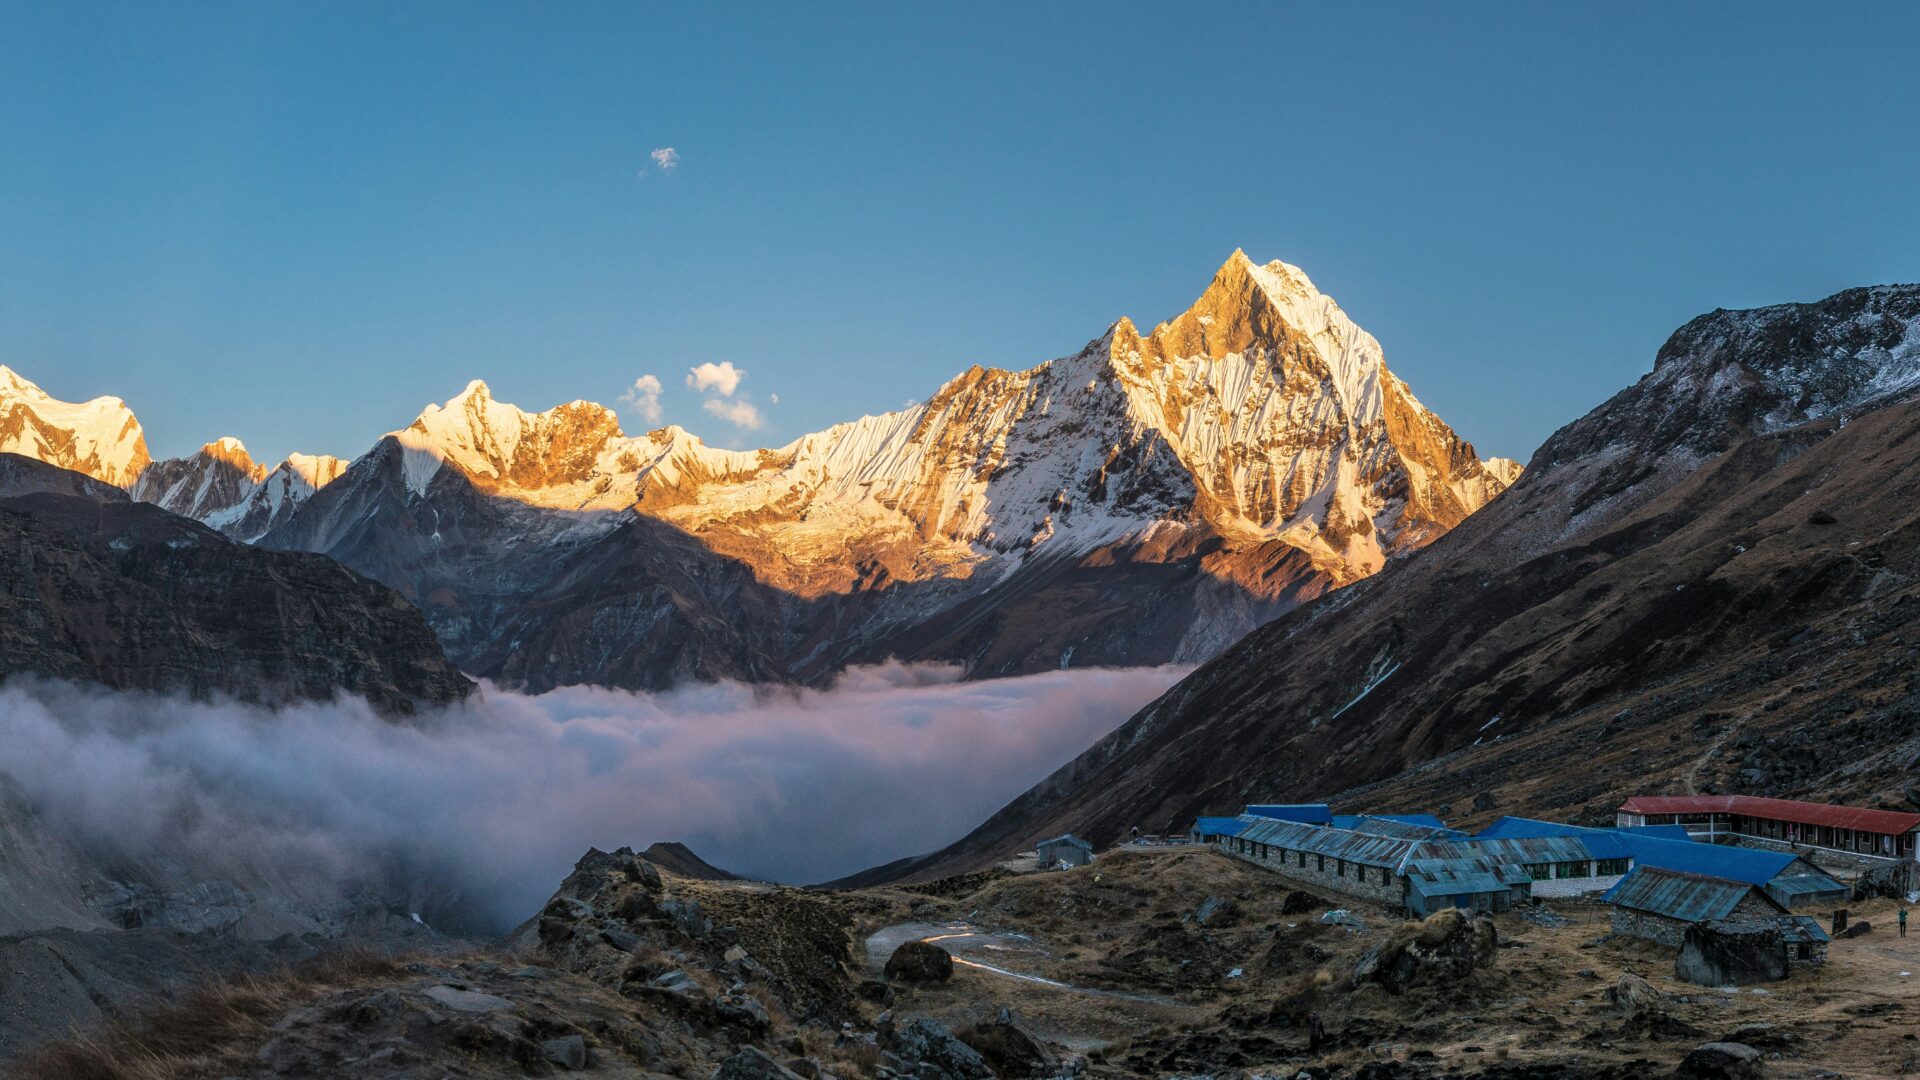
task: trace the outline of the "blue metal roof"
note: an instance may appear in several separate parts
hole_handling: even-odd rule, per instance
[[[1625,857],[1625,853],[1616,839],[1605,834],[1503,838],[1476,837],[1453,840],[1438,840],[1423,844],[1419,853],[1423,857],[1466,857],[1483,856],[1525,864],[1577,862]]]
[[[1589,828],[1568,824],[1516,817],[1503,816],[1473,835],[1483,838],[1525,839],[1579,835],[1597,831]]]
[[[1335,815],[1330,823],[1332,827],[1384,836],[1406,839],[1452,838],[1465,835],[1448,828],[1430,815]],[[1411,819],[1426,818],[1434,823]]]
[[[1725,920],[1743,899],[1754,893],[1765,894],[1750,883],[1638,866],[1604,895],[1603,900],[1617,906],[1690,922]]]
[[[1790,874],[1776,877],[1763,886],[1769,896],[1785,907],[1791,907],[1794,901],[1806,898],[1836,902],[1845,901],[1852,891],[1844,884],[1824,873]]]
[[[1615,832],[1637,865],[1683,873],[1741,882],[1752,885],[1764,885],[1798,862],[1800,858],[1790,853],[1765,851],[1717,844],[1670,840],[1624,832]]]
[[[1239,818],[1228,817],[1198,817],[1192,831],[1204,836],[1238,836],[1247,825]]]
[[[1615,831],[1625,833],[1686,842],[1694,842],[1694,838],[1682,824],[1615,827]]]
[[[1244,808],[1243,814],[1270,819],[1324,825],[1333,822],[1329,805],[1324,803],[1312,804],[1265,804],[1249,805]]]

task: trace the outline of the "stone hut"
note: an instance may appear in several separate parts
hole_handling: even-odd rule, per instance
[[[1783,980],[1795,969],[1815,967],[1825,962],[1829,938],[1815,919],[1807,916],[1782,916],[1778,917],[1702,923],[1687,927],[1674,967],[1677,979],[1705,986],[1734,986]]]

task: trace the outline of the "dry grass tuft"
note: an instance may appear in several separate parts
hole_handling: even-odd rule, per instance
[[[389,978],[403,971],[405,960],[362,950],[340,950],[297,965],[260,974],[236,976],[199,985],[174,1002],[132,1018],[112,1018],[96,1029],[41,1047],[14,1063],[9,1076],[39,1080],[179,1080],[241,1066],[273,1023],[290,1008],[309,1003],[333,988],[367,980]]]

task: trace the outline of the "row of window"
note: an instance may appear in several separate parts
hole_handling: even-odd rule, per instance
[[[1232,842],[1234,851],[1257,858],[1263,862],[1277,861],[1284,865],[1292,858],[1299,869],[1308,869],[1310,856],[1314,861],[1313,868],[1318,873],[1327,873],[1329,860],[1326,855],[1301,851],[1291,852],[1262,843],[1235,837]],[[1352,876],[1357,882],[1365,883],[1369,867],[1349,862],[1337,858],[1332,859],[1334,876],[1343,877]],[[1392,875],[1388,868],[1377,866],[1378,881],[1382,886],[1391,885]]]
[[[1596,877],[1611,877],[1624,875],[1629,870],[1629,859],[1619,858],[1606,860],[1526,864],[1525,869],[1534,880],[1586,879]]]

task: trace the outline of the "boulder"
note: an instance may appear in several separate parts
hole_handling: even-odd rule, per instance
[[[885,963],[884,974],[889,981],[912,983],[946,982],[952,978],[953,962],[951,955],[939,946],[923,941],[909,941],[898,947]]]
[[[1838,936],[1842,938],[1849,939],[1861,937],[1871,933],[1872,929],[1870,922],[1863,920],[1849,923]]]
[[[1664,1002],[1663,995],[1645,979],[1632,973],[1623,973],[1606,992],[1607,999],[1620,1015],[1631,1016],[1659,1010]]]
[[[1324,907],[1324,902],[1311,894],[1296,889],[1288,893],[1281,903],[1281,915],[1294,915],[1308,913],[1316,909]]]
[[[712,1080],[804,1080],[798,1074],[786,1068],[764,1052],[754,1047],[746,1047],[723,1061],[713,1074]]]
[[[572,1034],[563,1037],[547,1040],[541,1043],[541,1050],[545,1060],[566,1070],[577,1071],[585,1069],[587,1064],[587,1048],[583,1035]]]
[[[1760,1076],[1764,1059],[1760,1050],[1746,1044],[1730,1042],[1716,1042],[1702,1045],[1688,1054],[1675,1072],[1676,1080],[1747,1080]]]
[[[994,1072],[979,1052],[952,1034],[947,1028],[935,1021],[923,1018],[914,1020],[897,1030],[889,1026],[881,1028],[886,1050],[902,1061],[915,1066],[915,1075],[923,1080],[994,1080]]]
[[[1421,922],[1401,927],[1386,944],[1362,958],[1354,973],[1357,980],[1376,982],[1394,994],[1416,985],[1453,983],[1466,978],[1474,969],[1491,966],[1498,950],[1498,934],[1491,920],[1450,908],[1437,912]]]
[[[1035,1078],[1056,1076],[1060,1070],[1060,1062],[1041,1039],[1014,1021],[1008,1010],[1002,1009],[996,1022],[976,1025],[961,1033],[962,1040],[979,1052],[998,1076],[1008,1078]]]

